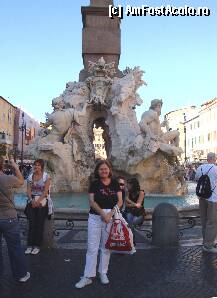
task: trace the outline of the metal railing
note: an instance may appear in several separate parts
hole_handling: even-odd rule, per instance
[[[63,217],[54,218],[56,217],[53,218],[54,222],[54,227],[53,232],[54,236],[58,237],[60,235],[60,231],[68,231],[72,230],[75,226],[75,222],[83,221],[87,221],[87,219],[81,218],[73,218],[71,219]],[[196,225],[197,221],[200,217],[198,216],[184,216],[186,217],[181,217],[179,218],[180,222],[184,221],[184,225],[182,222],[180,226],[179,227],[178,236],[180,239],[183,235],[183,231],[186,230],[193,228]],[[138,231],[145,233],[145,237],[149,239],[152,238],[152,220],[151,218],[149,219],[145,219],[141,225],[138,225],[134,228]],[[21,225],[21,229],[24,236],[26,235],[27,225],[25,224],[26,225]],[[18,215],[18,219],[21,220],[27,220],[25,215]],[[55,224],[58,222],[61,221],[61,225],[59,226]],[[149,225],[145,224],[149,221]]]
[[[179,226],[178,235],[179,239],[184,235],[183,232],[185,230],[191,229],[192,228],[196,225],[197,221],[200,217],[201,216],[185,216],[183,217],[179,217],[179,222],[180,222]],[[152,231],[151,227],[148,229],[146,224],[145,226],[145,222],[152,222],[152,219],[145,219],[142,225],[134,227],[137,229],[135,230],[137,230],[145,233],[145,237],[149,239],[152,238]],[[183,221],[185,221],[184,223],[183,225]],[[151,224],[149,225],[150,227],[151,225]]]
[[[181,220],[185,220],[187,221],[184,225],[179,228],[179,233],[178,235],[180,239],[183,235],[183,232],[181,231],[186,230],[193,228],[196,225],[197,221],[198,218],[199,220],[200,216],[187,216],[185,217],[180,217]]]
[[[57,237],[61,234],[60,233],[59,231],[68,231],[72,230],[75,226],[75,221],[88,221],[85,219],[79,218],[75,218],[71,219],[62,217],[60,218],[61,217],[55,218],[55,217],[51,220],[53,220],[55,224],[54,223],[53,235]],[[27,225],[25,224],[26,225],[21,225],[21,230],[23,235],[26,236]],[[27,219],[25,215],[22,215],[18,214],[18,219],[19,221],[23,220],[27,221]],[[56,221],[57,222],[60,221],[65,222],[60,224],[62,225],[60,226],[56,225]]]

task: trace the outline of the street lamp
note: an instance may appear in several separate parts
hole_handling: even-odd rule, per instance
[[[184,124],[184,137],[185,135],[184,140],[184,152],[185,158],[184,156],[185,162],[185,164],[187,159],[186,150],[187,145],[186,140],[187,142],[186,135],[186,115],[187,114],[183,113],[184,121],[183,126]]]
[[[26,124],[24,120],[24,112],[22,112],[22,122],[20,127],[18,128],[20,129],[22,133],[21,142],[21,163],[20,167],[21,169],[21,173],[23,170],[23,153],[24,149],[23,151],[24,143],[24,134],[26,130]]]

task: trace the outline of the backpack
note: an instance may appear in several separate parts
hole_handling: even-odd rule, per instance
[[[208,175],[209,171],[211,170],[213,166],[211,166],[211,168],[207,171],[206,175],[205,173],[204,175],[201,167],[201,172],[202,174],[197,183],[196,190],[196,195],[201,198],[207,199],[210,198],[214,189],[212,191],[210,179]]]

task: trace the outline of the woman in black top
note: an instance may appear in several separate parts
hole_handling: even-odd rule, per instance
[[[108,284],[109,282],[107,274],[110,256],[110,251],[104,248],[108,237],[111,225],[111,220],[114,213],[114,208],[116,204],[120,208],[122,205],[122,195],[117,181],[112,178],[112,172],[110,164],[106,161],[100,161],[97,165],[94,172],[96,180],[92,182],[89,188],[89,195],[90,211],[88,221],[88,245],[86,257],[86,263],[83,277],[81,279],[75,286],[77,288],[82,288],[92,283],[92,278],[96,276],[97,257],[99,246],[101,250],[99,268],[100,279],[102,284]]]
[[[125,217],[134,235],[134,226],[142,224],[144,220],[144,197],[145,195],[144,190],[141,190],[140,187],[138,180],[136,178],[132,178],[127,181],[128,196],[126,199]],[[135,236],[134,238],[134,244],[135,242]]]

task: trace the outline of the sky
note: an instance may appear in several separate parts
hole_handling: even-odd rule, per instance
[[[127,67],[140,66],[145,72],[143,78],[148,84],[139,89],[139,93],[144,102],[136,111],[139,120],[142,113],[149,108],[150,101],[155,98],[163,99],[163,114],[172,110],[191,105],[199,105],[217,96],[217,0],[211,0],[124,0],[115,0],[113,4],[136,6],[147,5],[152,7],[170,4],[177,7],[186,5],[195,7],[206,6],[211,10],[211,16],[196,17],[138,16],[125,16],[121,22],[121,55],[119,68],[123,70]],[[37,119],[43,122],[45,121],[45,112],[52,112],[51,103],[53,98],[58,96],[64,91],[66,83],[70,81],[77,81],[79,73],[83,67],[81,51],[82,43],[82,23],[80,7],[89,5],[89,0],[40,0],[34,1],[24,0],[0,0],[1,23],[0,28],[0,94],[14,105],[23,107]]]

